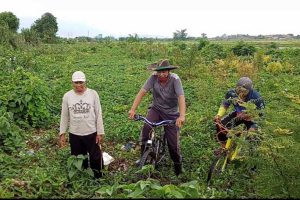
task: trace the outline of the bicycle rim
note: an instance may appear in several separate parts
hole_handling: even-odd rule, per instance
[[[155,168],[155,156],[151,149],[149,149],[145,151],[142,156],[139,164],[139,168],[141,168],[146,165],[152,164]]]
[[[209,185],[212,179],[217,176],[225,170],[227,164],[228,158],[227,154],[222,154],[214,159],[210,166],[207,178],[207,185]]]

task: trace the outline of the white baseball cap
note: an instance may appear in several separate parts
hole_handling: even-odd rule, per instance
[[[78,81],[82,81],[85,82],[86,80],[85,74],[81,71],[77,71],[73,73],[72,77],[72,81],[74,82]]]

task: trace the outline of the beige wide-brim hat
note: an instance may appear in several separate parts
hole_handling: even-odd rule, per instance
[[[170,70],[179,68],[179,66],[175,66],[171,65],[170,64],[169,60],[165,59],[163,60],[161,60],[155,63],[153,63],[149,65],[148,66],[147,68],[148,70],[157,71]]]

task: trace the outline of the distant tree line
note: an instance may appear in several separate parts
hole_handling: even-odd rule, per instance
[[[30,28],[25,28],[21,29],[21,34],[16,33],[19,28],[19,18],[11,12],[0,12],[0,44],[8,45],[16,49],[18,43],[24,43],[32,45],[36,45],[41,42],[46,43],[53,43],[62,41],[73,42],[82,42],[105,41],[113,41],[115,40],[132,42],[149,41],[172,41],[176,42],[185,41],[196,41],[200,40],[199,49],[203,48],[206,44],[208,40],[207,35],[203,32],[200,37],[192,37],[188,36],[187,29],[176,30],[173,34],[173,38],[164,38],[142,37],[135,33],[134,34],[130,34],[126,37],[122,37],[116,38],[112,36],[102,37],[102,34],[98,34],[95,38],[83,36],[72,38],[61,38],[56,35],[58,28],[58,24],[55,16],[48,12],[45,13],[32,24]],[[211,40],[258,40],[262,39],[267,40],[300,39],[300,35],[295,36],[292,34],[287,34],[263,35],[253,36],[241,34],[233,35],[229,35],[223,34],[222,36],[218,36],[213,38],[208,38]],[[241,44],[240,43],[241,47],[237,47],[238,50],[233,51],[238,55],[251,55],[254,49],[250,47],[245,47],[245,44]],[[183,48],[184,44],[181,48]]]
[[[38,44],[39,42],[50,43],[54,43],[57,39],[56,34],[58,30],[58,26],[56,18],[52,14],[48,12],[44,14],[32,24],[30,28],[26,28],[22,29],[20,34],[16,33],[19,28],[19,18],[11,12],[0,12],[0,44],[9,45],[15,48],[20,41],[34,45]]]

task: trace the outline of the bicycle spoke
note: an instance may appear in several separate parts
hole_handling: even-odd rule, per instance
[[[139,164],[139,168],[141,168],[146,165],[149,164],[150,164],[154,165],[155,168],[155,157],[154,154],[151,149],[149,149],[145,151],[142,156]]]

